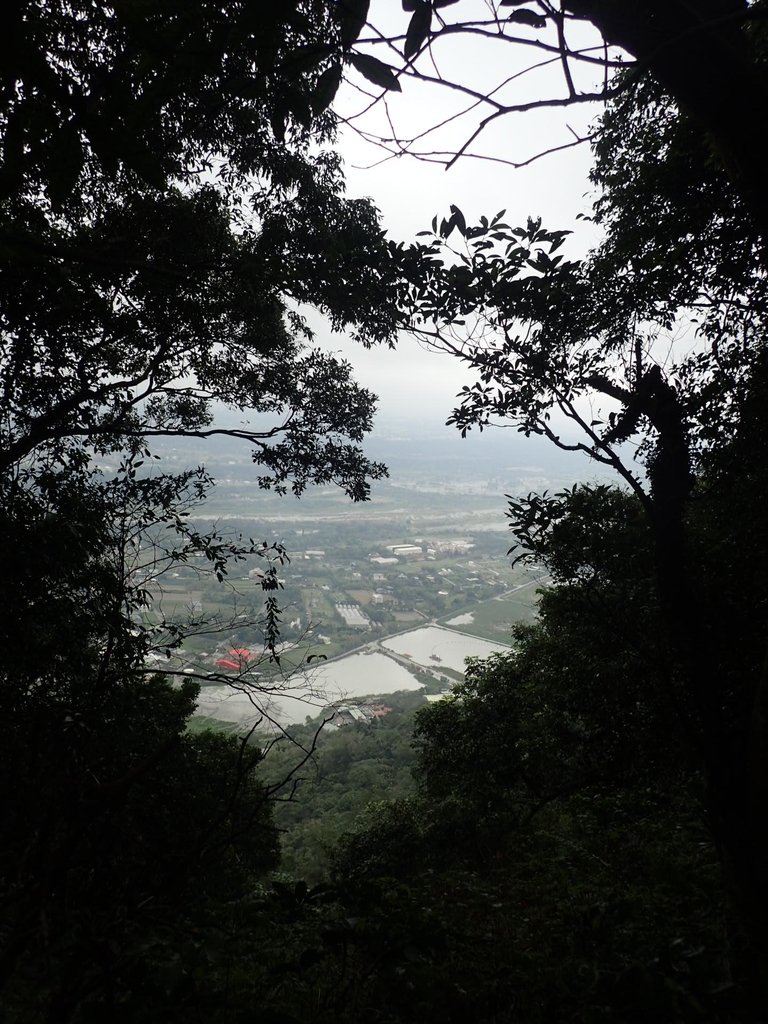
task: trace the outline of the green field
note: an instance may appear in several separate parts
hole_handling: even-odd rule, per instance
[[[517,592],[514,596],[497,598],[479,603],[466,609],[472,616],[472,622],[451,624],[449,628],[495,641],[505,643],[509,643],[511,627],[515,622],[533,622],[537,616],[538,588],[535,584]],[[452,619],[456,617],[455,612],[440,621],[445,625]]]

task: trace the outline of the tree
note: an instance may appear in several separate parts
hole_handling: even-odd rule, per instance
[[[323,148],[332,134],[330,116],[322,112],[320,78],[332,69],[343,27],[321,3],[288,5],[276,15],[254,18],[247,5],[233,4],[226,14],[210,4],[182,16],[161,2],[148,14],[130,3],[85,14],[76,6],[31,4],[17,8],[8,43],[3,109],[2,239],[6,265],[2,283],[2,387],[7,414],[0,443],[0,467],[6,469],[46,444],[77,437],[105,452],[126,437],[227,432],[211,426],[211,401],[270,417],[271,422],[228,432],[251,442],[266,485],[294,478],[298,492],[308,482],[338,479],[356,499],[367,494],[366,476],[383,470],[364,461],[356,445],[370,424],[372,397],[352,383],[348,365],[305,345],[311,337],[295,304],[312,303],[326,311],[337,328],[355,325],[364,344],[390,340],[397,319],[386,289],[388,259],[371,204],[344,200],[337,157]]]
[[[372,420],[374,396],[354,383],[347,363],[313,345],[301,308],[314,303],[337,328],[354,327],[363,345],[391,341],[398,313],[390,290],[391,262],[371,203],[344,199],[338,158],[330,149],[334,120],[325,110],[334,93],[339,59],[360,27],[359,19],[320,2],[297,2],[256,15],[247,4],[205,4],[185,13],[168,3],[103,6],[32,2],[15,7],[6,38],[0,117],[3,147],[0,212],[3,271],[0,281],[0,381],[5,406],[0,432],[3,513],[22,591],[57,600],[66,589],[81,596],[91,577],[109,578],[110,600],[84,602],[88,636],[107,635],[110,653],[121,629],[127,650],[136,609],[145,594],[134,555],[143,528],[174,528],[180,536],[167,558],[185,562],[192,547],[206,555],[219,578],[241,549],[214,536],[195,536],[182,519],[191,492],[201,498],[209,481],[203,473],[158,478],[150,472],[148,443],[157,436],[229,434],[251,445],[261,485],[299,494],[309,484],[336,482],[358,501],[386,468],[367,459],[359,445]],[[10,643],[29,632],[18,621],[35,608],[8,595]],[[235,429],[213,423],[221,403],[253,421]],[[70,533],[79,535],[65,574],[56,553]],[[122,463],[117,487],[99,472],[94,462]],[[276,625],[275,604],[267,608],[267,626]],[[245,548],[271,555],[270,544]],[[82,618],[72,599],[66,612]]]
[[[749,569],[749,591],[733,576],[733,565],[744,565],[738,542],[740,523],[751,523],[757,535],[748,556],[764,568],[766,554],[755,518],[766,480],[762,422],[756,411],[766,388],[764,273],[753,205],[705,155],[706,149],[695,126],[653,81],[647,80],[616,97],[596,134],[594,182],[603,190],[594,213],[607,238],[585,262],[564,259],[566,232],[546,230],[538,220],[519,227],[506,222],[503,212],[470,225],[456,206],[418,245],[400,249],[415,313],[412,330],[426,342],[456,355],[480,376],[476,384],[465,387],[452,420],[463,432],[504,420],[615,469],[646,516],[654,566],[648,597],[661,608],[657,639],[681,733],[697,745],[707,784],[706,811],[738,909],[738,930],[749,935],[747,962],[738,966],[765,1000],[768,957],[763,939],[768,900],[761,865],[766,855],[765,787],[768,776],[768,744],[763,721],[764,587]],[[511,525],[528,550],[538,555],[564,513],[564,496],[543,495],[510,505]],[[735,507],[730,482],[740,476],[749,481]],[[578,575],[580,539],[575,534],[572,573]]]
[[[95,4],[26,0],[11,11],[3,35],[0,92],[0,390],[0,519],[7,572],[0,590],[2,779],[13,799],[4,823],[1,877],[3,1001],[19,1019],[73,1020],[128,999],[150,949],[170,963],[183,933],[177,916],[197,895],[195,931],[218,897],[239,901],[275,858],[268,793],[255,777],[260,745],[185,734],[196,695],[192,684],[174,687],[148,671],[143,660],[153,645],[175,646],[184,628],[162,621],[151,631],[138,620],[152,574],[201,553],[219,579],[244,550],[280,561],[282,549],[196,532],[187,520],[190,502],[203,496],[210,480],[202,469],[175,475],[156,472],[150,446],[155,436],[229,434],[251,444],[261,485],[298,493],[312,483],[337,482],[357,501],[386,469],[366,458],[359,446],[373,418],[374,397],[353,382],[348,364],[315,346],[302,313],[308,303],[325,312],[334,328],[354,329],[362,344],[390,343],[398,317],[391,260],[371,202],[346,200],[327,106],[338,84],[340,59],[359,29],[359,19],[320,0],[299,0],[268,10],[243,2],[198,4],[184,11],[174,2]],[[215,424],[221,404],[252,421],[237,429]],[[267,603],[266,652],[274,654],[275,603]],[[266,571],[266,588],[277,586],[275,571]],[[93,971],[80,971],[82,957],[95,962]]]

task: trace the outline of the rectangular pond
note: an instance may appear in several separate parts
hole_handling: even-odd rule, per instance
[[[487,657],[491,654],[512,649],[507,645],[438,626],[425,626],[382,640],[381,645],[404,657],[410,658],[416,665],[431,668],[448,668],[460,672],[464,671],[466,657]]]

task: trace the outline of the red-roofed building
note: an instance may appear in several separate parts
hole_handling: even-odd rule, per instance
[[[233,671],[240,671],[242,667],[241,661],[235,661],[225,658],[221,658],[216,661],[214,665],[218,668]]]

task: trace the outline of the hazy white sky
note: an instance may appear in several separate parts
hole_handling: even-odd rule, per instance
[[[417,231],[427,229],[434,215],[447,216],[451,202],[461,207],[468,221],[506,209],[513,222],[524,222],[528,215],[542,218],[544,225],[554,229],[577,228],[568,249],[570,255],[583,255],[595,239],[593,228],[575,220],[576,214],[588,212],[591,204],[588,171],[591,160],[588,144],[545,157],[519,170],[492,161],[464,158],[450,169],[404,156],[381,163],[384,152],[367,144],[350,128],[342,130],[341,142],[350,196],[370,196],[381,211],[384,226],[394,238],[410,241]],[[453,407],[455,393],[468,381],[467,370],[454,358],[420,349],[413,339],[403,338],[397,351],[365,351],[346,339],[325,333],[325,340],[353,363],[358,380],[380,396],[380,421],[413,416],[443,422]],[[599,113],[598,107],[561,111],[541,111],[504,117],[477,144],[482,152],[518,162],[572,138],[568,124],[581,134]],[[413,135],[453,114],[465,101],[452,92],[404,79],[401,94],[387,94],[387,110],[381,103],[357,123],[368,130],[390,131],[386,113],[400,136]],[[488,87],[542,57],[530,51],[517,51],[507,45],[468,45],[465,40],[437,57],[446,76],[452,68],[458,78]],[[543,94],[562,94],[563,88],[556,64],[515,80],[516,98],[526,101]],[[454,123],[427,145],[456,150],[479,120],[473,112],[464,123]],[[366,98],[345,85],[334,107],[347,116],[364,107]],[[407,17],[392,0],[383,0],[385,23],[403,32]],[[382,59],[396,65],[396,56],[379,47],[373,51]],[[372,19],[381,18],[382,5],[374,3]],[[479,13],[487,15],[487,7],[479,0]]]

